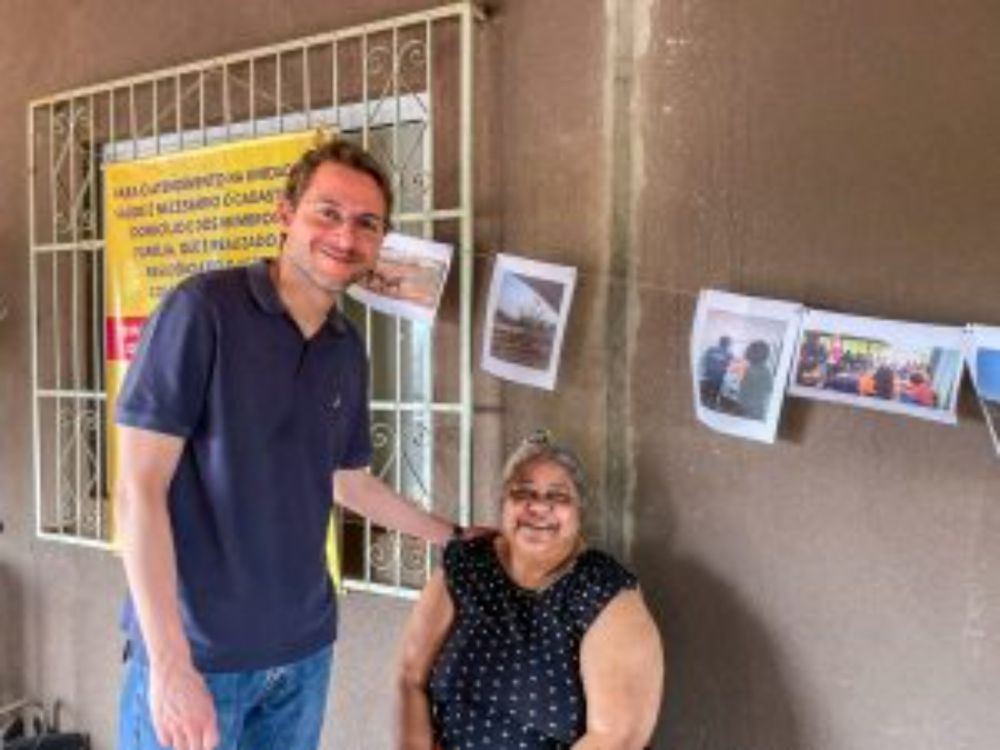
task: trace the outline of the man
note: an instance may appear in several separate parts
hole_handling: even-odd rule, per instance
[[[310,150],[292,169],[277,210],[283,239],[278,260],[191,277],[170,294],[149,322],[119,398],[115,417],[120,431],[118,523],[130,593],[123,612],[129,655],[120,713],[119,750],[211,750],[313,750],[317,745],[325,708],[337,614],[323,555],[331,498],[383,525],[442,544],[457,529],[450,522],[417,509],[364,470],[371,460],[367,398],[367,362],[361,339],[337,309],[339,293],[373,267],[392,209],[392,189],[379,164],[361,148],[336,139]]]
[[[702,404],[708,408],[716,408],[720,405],[721,391],[725,377],[733,357],[731,350],[732,339],[724,334],[719,339],[717,344],[710,347],[704,352],[701,362],[701,372],[700,383]]]

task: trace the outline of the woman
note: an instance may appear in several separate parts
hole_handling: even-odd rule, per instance
[[[492,750],[639,749],[647,744],[654,728],[662,694],[663,657],[659,634],[638,590],[635,577],[606,554],[586,548],[581,533],[581,511],[587,488],[579,460],[568,450],[552,443],[546,433],[537,433],[520,444],[505,466],[500,534],[448,544],[442,568],[430,578],[405,628],[400,671],[400,749]]]
[[[773,377],[767,365],[770,355],[770,347],[765,341],[755,340],[747,346],[744,355],[747,366],[740,381],[737,399],[742,416],[761,421],[765,419],[773,388]]]

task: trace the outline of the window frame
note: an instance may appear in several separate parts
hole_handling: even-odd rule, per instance
[[[457,397],[436,401],[426,397],[408,402],[397,387],[395,398],[372,398],[372,414],[389,413],[396,422],[391,466],[373,469],[399,488],[404,452],[400,415],[423,413],[433,429],[435,417],[456,420],[458,451],[455,507],[459,523],[471,522],[472,438],[473,143],[473,25],[478,12],[470,2],[455,4],[73,90],[31,101],[27,110],[28,205],[31,300],[32,458],[37,537],[43,540],[105,550],[113,550],[111,508],[105,476],[104,384],[103,237],[100,167],[108,161],[196,148],[212,143],[333,124],[345,132],[357,131],[366,148],[379,138],[379,127],[390,127],[392,173],[399,193],[404,177],[398,165],[400,124],[425,121],[422,168],[426,175],[426,201],[393,214],[394,224],[431,238],[445,222],[457,227],[452,275],[458,274],[458,318]],[[446,69],[452,83],[448,109],[454,110],[458,140],[454,204],[439,205],[434,196],[437,82]],[[344,581],[348,588],[411,597],[422,581],[404,580],[401,561],[405,540],[393,531],[390,541],[395,570],[388,581],[372,574],[373,528],[364,522],[364,575]],[[274,59],[274,116],[255,114],[254,66]],[[314,98],[309,55],[330,47],[332,90],[328,107]],[[249,73],[250,118],[239,118],[233,104],[238,70]],[[339,54],[349,45],[361,45],[356,82],[347,82],[348,69],[338,69]],[[423,65],[423,90],[410,91],[405,77],[405,54]],[[143,130],[137,98],[151,90],[152,114]],[[458,50],[437,55],[437,35],[449,34],[458,40]],[[184,110],[191,95],[198,100],[197,128],[186,127]],[[281,77],[287,68],[301,77],[301,92],[282,100],[293,85]],[[206,91],[209,87],[221,97],[215,118],[206,112]],[[373,311],[365,309],[365,337],[371,352]],[[421,557],[424,578],[431,567],[430,547],[424,544]],[[428,361],[431,395],[434,391],[434,353]],[[350,83],[359,101],[341,98]],[[423,505],[437,508],[430,487]],[[377,67],[389,65],[388,77],[378,78]],[[101,118],[109,136],[101,141]],[[159,108],[165,90],[167,99],[162,113]]]

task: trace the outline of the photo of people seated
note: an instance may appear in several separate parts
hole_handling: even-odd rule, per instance
[[[774,375],[778,361],[778,346],[758,338],[745,342],[734,342],[734,336],[722,335],[702,353],[699,365],[699,387],[702,406],[716,411],[759,421],[765,420],[768,406],[774,386]]]
[[[799,351],[795,380],[798,385],[837,392],[847,395],[877,399],[930,408],[939,407],[945,400],[935,386],[935,375],[946,362],[941,349],[931,348],[924,352],[905,351],[884,341],[807,330],[803,335]]]

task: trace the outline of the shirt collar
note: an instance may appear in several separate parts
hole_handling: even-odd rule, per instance
[[[268,260],[260,260],[250,264],[246,267],[250,291],[257,305],[268,314],[279,315],[287,315],[287,310],[278,293],[269,271],[272,261]],[[346,332],[347,323],[337,304],[328,312],[327,323],[334,333],[339,335]]]

